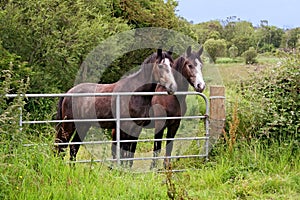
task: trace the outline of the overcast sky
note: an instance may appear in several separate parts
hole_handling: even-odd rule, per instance
[[[259,25],[261,20],[268,20],[269,25],[273,25],[282,28],[291,28],[300,27],[300,0],[179,0],[179,5],[177,8],[177,15],[181,16],[190,21],[197,23],[213,20],[224,20],[230,16],[236,16],[243,20],[250,21],[255,26]]]

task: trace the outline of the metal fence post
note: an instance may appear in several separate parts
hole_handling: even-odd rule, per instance
[[[120,146],[120,96],[119,93],[116,97],[116,143],[117,141],[116,154],[117,164],[119,165],[121,164],[120,159],[120,149],[121,151]]]

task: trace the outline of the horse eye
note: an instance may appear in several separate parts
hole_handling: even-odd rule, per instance
[[[191,64],[188,65],[189,68],[193,68],[193,65]]]
[[[163,64],[159,64],[158,66],[161,70],[163,68]]]

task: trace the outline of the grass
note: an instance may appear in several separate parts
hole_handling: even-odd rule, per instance
[[[258,63],[253,65],[245,65],[243,59],[237,58],[234,60],[230,58],[218,58],[216,64],[205,63],[204,67],[203,72],[205,76],[205,80],[208,84],[213,85],[221,85],[230,86],[238,84],[243,81],[248,79],[250,74],[259,73],[263,68],[272,66],[276,66],[281,61],[280,58],[270,55],[260,55],[257,57]]]
[[[1,176],[0,181],[1,199],[168,199],[167,175],[163,173],[137,173],[111,170],[105,165],[95,163],[89,164],[78,164],[74,167],[66,165],[64,161],[54,157],[45,146],[30,148],[19,147],[11,158],[9,164],[1,158]],[[268,147],[254,141],[250,144],[240,143],[230,152],[226,146],[219,145],[214,151],[210,161],[206,162],[193,160],[197,170],[190,170],[186,172],[172,174],[171,179],[175,189],[174,193],[177,199],[288,199],[297,199],[300,194],[300,151],[292,153],[290,144],[278,144]]]
[[[1,141],[0,152],[0,199],[106,199],[216,199],[292,199],[299,199],[300,193],[300,149],[293,149],[293,145],[288,143],[277,143],[267,146],[255,139],[246,142],[236,137],[233,146],[227,145],[230,138],[215,145],[208,161],[201,159],[182,159],[173,161],[174,168],[186,167],[189,171],[178,173],[160,173],[156,172],[140,173],[115,169],[111,170],[106,164],[97,163],[69,165],[64,160],[54,157],[49,146],[42,146],[24,147],[20,145],[14,146],[13,150],[8,151],[6,147],[11,141]],[[230,86],[237,81],[247,79],[250,73],[260,72],[255,70],[257,66],[248,66],[241,63],[230,63],[226,64],[205,65],[207,81],[210,84],[224,84]],[[276,63],[275,58],[259,57],[258,60],[263,60],[263,66]],[[42,143],[50,143],[54,140],[40,136],[36,140]],[[233,87],[227,87],[228,94],[227,99],[233,101],[235,92],[230,92]],[[85,148],[81,148],[79,157],[90,158]],[[187,149],[192,152],[198,151],[195,142],[190,144]],[[140,151],[151,151],[152,145],[139,146]],[[180,129],[189,131],[190,125],[188,120]],[[193,108],[188,111],[189,115],[194,113]],[[150,166],[145,166],[147,172]],[[153,128],[146,133],[153,132]],[[43,135],[37,131],[36,135]],[[192,102],[196,100],[187,99]]]

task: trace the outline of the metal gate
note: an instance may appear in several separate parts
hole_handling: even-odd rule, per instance
[[[112,121],[116,121],[116,140],[117,148],[116,155],[116,159],[109,159],[79,160],[74,162],[82,163],[93,162],[114,161],[120,164],[124,160],[150,160],[154,159],[175,158],[191,158],[208,157],[209,151],[209,135],[210,137],[209,129],[209,102],[207,98],[203,93],[193,92],[175,92],[174,95],[197,95],[201,97],[204,101],[205,105],[205,114],[201,115],[192,116],[170,117],[161,117],[139,118],[122,118],[120,115],[120,96],[147,95],[167,95],[167,92],[116,92],[112,93],[79,93],[57,94],[25,94],[24,97],[29,98],[37,98],[64,97],[79,97],[94,96],[92,97],[101,96],[116,96],[116,117],[109,119],[83,119],[61,120],[43,120],[27,121],[23,120],[22,110],[20,108],[20,121],[19,119],[20,130],[22,130],[23,124],[39,124],[48,123],[77,122],[91,122]],[[205,135],[201,137],[187,137],[155,139],[124,140],[120,139],[120,121],[147,120],[166,120],[168,119],[203,119],[204,123]],[[120,158],[120,142],[131,142],[135,141],[139,143],[140,142],[166,141],[168,140],[178,141],[181,140],[197,140],[195,141],[203,140],[204,144],[203,153],[191,155],[179,155],[167,157],[166,156],[154,157],[146,157],[124,158]],[[105,144],[114,142],[112,141],[103,141],[87,141],[70,143],[54,143],[54,145],[67,145],[74,144],[86,145]],[[12,98],[19,96],[16,94],[7,94],[6,97]],[[36,144],[25,144],[25,146],[31,146]]]

